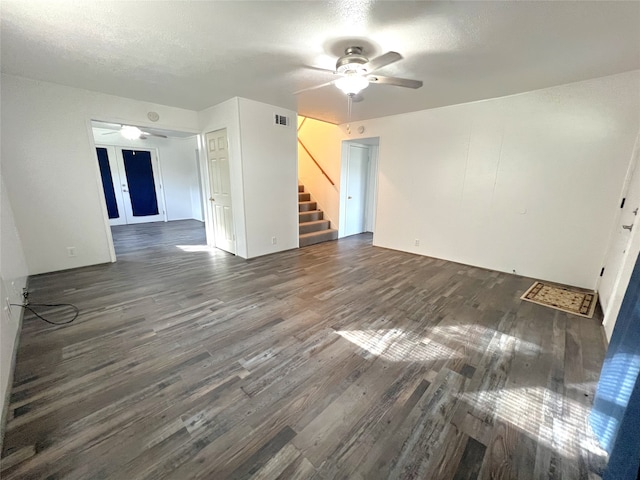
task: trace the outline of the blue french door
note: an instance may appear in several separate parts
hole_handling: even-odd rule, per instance
[[[120,218],[120,212],[118,206],[111,168],[108,155],[107,149],[103,147],[96,148],[102,183],[107,209],[109,219],[115,219]]]
[[[165,221],[165,217],[157,161],[153,150],[145,150],[115,147],[105,147],[99,146],[96,150],[110,225]]]
[[[159,213],[158,202],[151,155],[149,151],[129,150],[122,149],[122,154],[129,195],[131,204],[132,216],[137,217],[157,216]]]

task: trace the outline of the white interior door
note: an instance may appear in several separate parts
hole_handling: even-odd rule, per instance
[[[227,131],[223,129],[205,134],[210,184],[210,192],[209,203],[213,220],[213,227],[216,247],[231,253],[236,254],[235,236],[232,209]]]
[[[104,194],[110,226],[127,224],[125,213],[124,200],[122,192],[117,156],[115,147],[103,145],[96,145],[96,149]]]
[[[345,236],[363,233],[365,230],[365,216],[367,200],[367,189],[369,166],[369,148],[357,145],[349,145],[348,162],[346,176],[345,225]]]
[[[624,203],[620,211],[620,215],[607,257],[603,275],[598,290],[601,303],[605,314],[617,283],[624,256],[629,246],[631,235],[631,229],[640,228],[640,222],[636,221],[640,212],[640,172],[638,166],[638,161],[636,155],[635,167],[632,173],[624,195]]]
[[[166,221],[164,200],[157,156],[155,151],[151,149],[143,149],[123,148],[117,147],[117,159],[120,182],[119,188],[121,189],[124,202],[124,211],[127,224],[145,223],[150,222]]]

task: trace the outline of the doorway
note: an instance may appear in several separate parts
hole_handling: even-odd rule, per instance
[[[195,245],[205,248],[207,243],[202,241],[205,230],[203,193],[206,189],[205,166],[198,163],[198,155],[200,138],[197,132],[177,131],[144,126],[140,138],[126,138],[122,130],[123,124],[91,120],[90,125],[93,143],[96,153],[95,161],[99,193],[104,200],[104,220],[112,261],[116,261],[117,255],[139,249],[162,247],[167,241],[176,243],[173,247],[187,246],[192,251]]]
[[[152,149],[132,149],[101,145],[97,145],[96,150],[110,226],[163,221],[167,220],[158,161],[156,152]]]
[[[341,185],[340,208],[339,236],[343,237],[368,232],[375,232],[375,219],[377,183],[379,137],[372,138],[344,141],[342,151]]]

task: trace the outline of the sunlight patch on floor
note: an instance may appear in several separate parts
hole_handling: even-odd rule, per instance
[[[438,326],[420,334],[400,329],[378,329],[344,330],[336,331],[345,339],[366,350],[371,354],[392,361],[417,362],[431,361],[439,359],[461,359],[465,350],[472,350],[486,352],[502,350],[514,348],[521,353],[533,356],[538,356],[542,347],[538,345],[501,332],[474,324]],[[445,343],[464,348],[455,350],[443,344]]]
[[[464,393],[459,398],[475,408],[482,410],[495,417],[499,421],[509,424],[563,457],[574,460],[585,456],[586,451],[604,458],[607,454],[598,445],[588,423],[590,408],[562,395],[541,386],[526,387]]]
[[[196,252],[203,252],[214,253],[214,249],[212,247],[205,245],[176,245],[177,248],[185,252],[191,253]]]
[[[454,342],[485,352],[490,348],[493,350],[500,350],[514,342],[515,347],[520,353],[524,353],[528,355],[538,355],[542,349],[539,345],[502,332],[497,330],[472,323],[467,324],[441,325],[435,327],[426,332],[426,338],[445,339],[447,343]]]
[[[380,329],[376,330],[343,330],[335,332],[342,337],[372,354],[390,361],[417,362],[462,358],[462,354],[437,342],[430,340],[411,332],[405,332],[399,329]]]

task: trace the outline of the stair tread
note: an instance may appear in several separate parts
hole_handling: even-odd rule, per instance
[[[326,234],[328,232],[337,232],[337,230],[335,229],[324,229],[326,230],[321,230],[304,234],[300,234],[299,237],[301,238],[305,238],[322,235]]]
[[[320,213],[323,211],[319,209],[314,209],[316,210],[299,211],[299,215],[306,214],[316,213]]]
[[[328,222],[330,221],[326,219],[322,219],[320,220],[315,220],[304,222],[299,222],[299,226],[312,225]]]
[[[309,201],[300,201],[297,203],[301,204],[305,204],[318,203],[315,201],[307,200]]]

